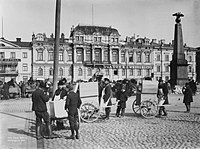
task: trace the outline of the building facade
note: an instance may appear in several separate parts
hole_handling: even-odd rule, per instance
[[[170,61],[172,60],[173,48],[173,43],[166,44],[164,40],[156,41],[155,39],[151,40],[147,38],[143,38],[127,37],[125,41],[121,41],[119,33],[117,29],[111,27],[93,26],[77,25],[76,27],[72,27],[69,39],[65,37],[62,33],[60,39],[59,64],[59,78],[65,78],[69,81],[88,80],[95,75],[102,75],[112,80],[117,80],[126,78],[130,79],[133,78],[137,80],[144,78],[150,78],[157,80],[161,77],[165,80],[170,80]],[[54,38],[52,34],[49,38],[44,34],[40,33],[32,36],[32,53],[33,57],[32,62],[32,74],[34,79],[46,79],[48,78],[53,79],[53,74]],[[188,71],[189,77],[195,79],[196,77],[196,62],[195,58],[196,52],[196,48],[187,47],[185,44],[184,49],[186,58],[189,64]]]
[[[21,42],[21,39],[19,38],[18,37],[16,41],[9,41],[3,38],[0,38],[0,80],[4,82],[4,81],[7,82],[11,80],[12,79],[16,80],[18,82],[24,80],[24,81],[28,80],[31,76],[31,61],[32,57],[31,50],[31,42]]]

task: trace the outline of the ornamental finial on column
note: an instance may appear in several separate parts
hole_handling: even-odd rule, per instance
[[[175,13],[171,16],[176,16],[176,20],[175,18],[176,23],[180,23],[181,21],[181,17],[185,17],[184,16],[181,12],[176,12],[178,13]]]

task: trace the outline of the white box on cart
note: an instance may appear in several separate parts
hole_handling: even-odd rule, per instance
[[[50,117],[53,118],[61,118],[68,117],[68,114],[64,108],[65,104],[65,100],[57,100],[59,101],[55,100],[57,101],[50,101],[49,104],[49,109]]]

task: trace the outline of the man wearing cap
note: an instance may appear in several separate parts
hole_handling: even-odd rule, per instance
[[[68,113],[70,127],[71,131],[71,135],[70,138],[73,139],[79,139],[79,124],[78,109],[82,103],[81,98],[80,100],[80,95],[76,92],[73,91],[73,85],[71,85],[73,84],[69,85],[69,91],[66,101],[65,105],[65,109]],[[75,134],[76,131],[76,136]]]
[[[105,119],[108,120],[110,115],[112,102],[111,101],[112,90],[111,89],[110,80],[108,78],[104,78],[105,86],[103,92],[104,92],[103,95],[104,93],[103,97],[104,103],[108,102],[107,107],[105,109],[106,116]]]
[[[50,123],[50,118],[48,113],[47,110],[46,102],[50,101],[49,100],[49,96],[46,94],[44,94],[45,83],[41,81],[37,83],[37,87],[35,91],[32,94],[32,110],[35,111],[36,119],[36,137],[37,139],[41,139],[43,138],[41,134],[42,119],[43,121],[44,119],[48,133],[48,138],[52,138],[57,137],[52,134],[52,131]]]

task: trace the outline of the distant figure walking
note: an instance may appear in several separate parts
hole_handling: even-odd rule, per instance
[[[190,111],[191,102],[193,102],[193,98],[192,94],[193,96],[192,89],[190,87],[189,83],[187,83],[186,82],[185,87],[183,87],[182,91],[184,95],[183,101],[184,105],[185,103],[186,109],[185,113],[189,113]]]

